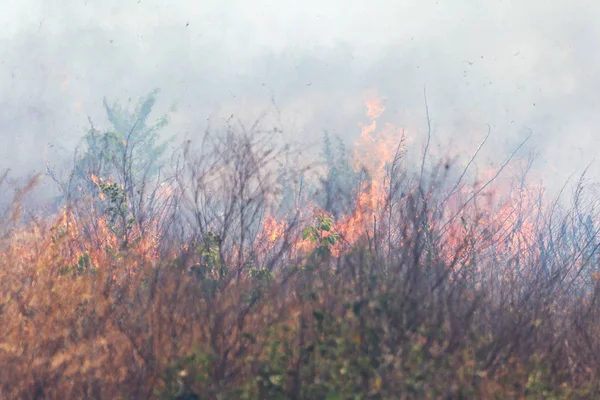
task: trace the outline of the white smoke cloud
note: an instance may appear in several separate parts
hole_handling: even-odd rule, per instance
[[[599,56],[595,52],[600,40],[597,24],[600,3],[589,1],[439,1],[314,1],[191,1],[103,0],[72,1],[22,0],[3,3],[0,21],[0,107],[1,167],[9,166],[19,171],[43,168],[43,155],[61,147],[70,152],[86,128],[88,115],[101,126],[103,122],[102,97],[127,102],[160,86],[159,113],[175,102],[179,108],[170,131],[189,135],[204,129],[209,117],[217,122],[232,114],[249,121],[276,102],[284,126],[308,141],[318,141],[324,128],[351,140],[359,134],[358,122],[365,122],[363,100],[373,91],[387,97],[384,120],[408,129],[409,134],[422,139],[425,133],[423,86],[427,84],[434,138],[441,147],[449,143],[459,149],[475,148],[490,124],[492,132],[487,155],[501,160],[531,130],[531,144],[540,154],[538,173],[549,183],[559,182],[591,161],[599,144],[597,102]]]

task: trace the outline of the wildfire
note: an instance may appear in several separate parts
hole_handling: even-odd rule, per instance
[[[360,135],[354,144],[353,159],[354,172],[361,177],[360,181],[354,188],[354,207],[351,212],[341,216],[334,222],[332,230],[342,238],[333,248],[333,254],[340,255],[342,247],[353,245],[362,238],[376,236],[377,222],[387,206],[389,187],[388,176],[390,167],[398,154],[405,150],[405,136],[403,131],[388,123],[380,127],[379,121],[385,112],[384,98],[373,97],[365,102],[365,114],[369,122],[361,125]],[[499,168],[488,168],[478,175],[482,179],[472,187],[461,186],[453,197],[443,205],[452,214],[460,210],[453,220],[447,221],[443,233],[441,255],[448,262],[459,252],[468,263],[468,255],[476,250],[475,243],[479,252],[500,242],[507,244],[505,251],[515,252],[521,250],[534,239],[536,226],[531,219],[517,220],[524,215],[533,215],[536,205],[535,193],[525,191],[532,189],[507,190],[511,195],[501,203],[490,201],[486,204],[465,202],[473,192],[481,188],[482,183],[491,179],[499,172]],[[263,222],[260,242],[265,247],[275,244],[284,233],[285,223],[269,215]],[[441,223],[430,215],[423,215],[420,219],[435,221],[417,230],[421,233],[425,228],[430,234],[441,227]],[[294,246],[297,251],[311,251],[315,246],[305,239],[298,239]],[[405,235],[401,241],[387,244],[399,248],[403,247],[410,236]],[[313,219],[317,215],[326,215],[323,210],[315,209],[311,214]]]
[[[536,229],[535,212],[539,209],[537,188],[503,187],[505,180],[498,189],[509,194],[500,202],[469,201],[470,195],[482,188],[482,183],[494,178],[499,173],[499,168],[488,168],[478,175],[482,180],[472,185],[462,184],[442,203],[443,217],[434,216],[434,207],[411,217],[419,220],[415,232],[402,232],[389,221],[382,227],[382,216],[389,208],[391,184],[390,171],[393,165],[399,169],[405,168],[403,157],[407,144],[404,131],[389,123],[380,123],[385,111],[384,98],[373,97],[365,102],[365,115],[368,122],[360,124],[360,133],[354,144],[351,165],[357,181],[353,183],[351,209],[335,217],[311,203],[297,210],[301,223],[298,228],[291,229],[287,215],[281,218],[266,214],[251,245],[255,255],[274,253],[284,244],[291,246],[292,254],[304,254],[314,251],[318,246],[327,245],[331,254],[338,257],[346,249],[365,239],[377,239],[378,229],[399,230],[389,234],[385,245],[393,250],[404,248],[416,234],[427,234],[437,238],[441,244],[436,254],[448,262],[458,257],[466,265],[470,263],[470,254],[498,253],[514,254],[528,250],[535,241]],[[80,239],[85,231],[83,221],[77,221],[73,215],[65,213],[57,225],[68,232],[70,253],[67,259],[75,266],[84,255],[95,265],[107,265],[105,248],[118,249],[122,243],[135,244],[130,250],[141,256],[137,260],[150,261],[158,257],[160,227],[153,221],[144,227],[134,224],[130,227],[117,229],[107,216],[99,217],[94,225],[93,244]],[[333,221],[326,228],[317,227],[316,233],[303,238],[302,229],[313,225],[318,216]],[[168,198],[175,194],[174,188],[163,184],[158,195]],[[107,182],[101,178],[91,174],[91,180],[101,189]],[[106,202],[110,199],[100,190],[100,200]],[[132,272],[135,268],[135,263],[128,266]],[[278,203],[273,197],[269,202]]]
[[[382,130],[378,130],[378,119],[385,113],[384,98],[373,98],[366,101],[366,115],[369,120],[368,124],[361,125],[360,135],[354,145],[354,166],[355,172],[366,171],[365,178],[361,183],[360,187],[356,188],[356,205],[353,213],[342,218],[335,226],[336,231],[340,232],[346,243],[352,244],[369,232],[373,231],[377,213],[384,207],[386,198],[386,189],[384,185],[386,170],[403,144],[403,133],[390,124],[385,124]]]

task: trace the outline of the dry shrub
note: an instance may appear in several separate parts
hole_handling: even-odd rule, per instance
[[[272,200],[283,198],[276,190],[276,159],[262,137],[245,134],[215,141],[208,150],[193,159],[187,146],[177,164],[162,210],[141,222],[125,220],[118,230],[110,227],[110,215],[98,207],[98,200],[68,205],[58,219],[35,217],[23,222],[19,203],[29,187],[19,193],[5,215],[0,244],[0,363],[0,397],[5,398],[90,398],[107,399],[174,398],[235,399],[588,398],[597,397],[600,359],[598,283],[592,272],[596,265],[594,235],[580,237],[566,231],[582,226],[579,204],[561,214],[552,209],[547,214],[523,196],[500,203],[497,214],[482,213],[476,197],[481,191],[448,194],[434,175],[425,183],[422,173],[417,184],[391,169],[380,187],[387,196],[373,199],[373,185],[364,185],[350,213],[334,218],[335,211],[311,213],[300,207],[271,211]],[[540,224],[532,224],[522,218],[538,210]]]

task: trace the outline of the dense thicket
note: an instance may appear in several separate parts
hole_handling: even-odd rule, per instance
[[[521,175],[494,197],[490,191],[502,168],[486,182],[468,183],[470,161],[463,169],[443,163],[426,171],[406,165],[403,138],[378,172],[359,167],[341,143],[325,135],[324,162],[304,169],[299,151],[287,145],[280,131],[227,125],[221,132],[205,133],[199,143],[188,141],[169,155],[157,132],[169,119],[149,124],[154,92],[132,112],[105,103],[112,128],[104,132],[92,127],[75,159],[74,172],[62,180],[56,171],[48,171],[62,189],[58,215],[30,215],[19,205],[36,181],[16,192],[13,204],[3,212],[0,242],[0,398],[195,399],[451,399],[470,398],[590,399],[600,395],[600,321],[595,203],[586,201],[583,179],[577,184],[568,208],[560,201],[549,201]]]

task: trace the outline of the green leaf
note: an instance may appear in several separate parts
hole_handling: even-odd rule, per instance
[[[270,377],[269,375],[269,380],[273,385],[277,387],[281,387],[283,383],[284,378],[283,375],[271,375]]]
[[[303,240],[305,240],[311,236],[313,232],[313,228],[312,227],[308,227],[303,230],[302,235]]]
[[[322,322],[324,319],[324,314],[321,312],[317,311],[313,311],[313,315],[315,319],[319,322]]]
[[[337,237],[335,235],[331,235],[327,237],[326,236],[325,241],[328,243],[333,245],[334,244],[337,242]]]
[[[363,305],[364,304],[363,301],[358,301],[353,304],[353,310],[354,314],[358,316]]]

